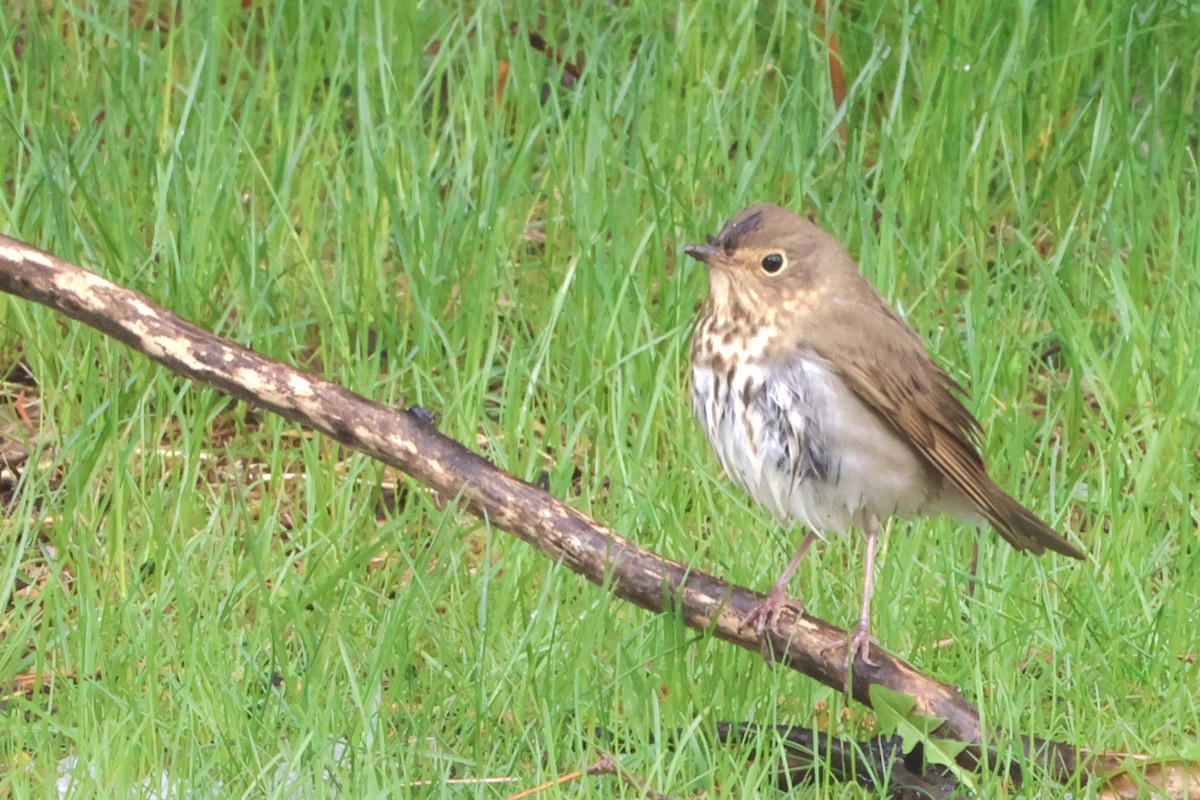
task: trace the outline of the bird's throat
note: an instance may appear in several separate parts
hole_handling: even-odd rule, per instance
[[[710,274],[710,290],[706,303],[698,321],[692,344],[693,362],[723,372],[733,363],[755,363],[765,360],[780,332],[776,315],[769,312],[769,307],[755,291],[720,269],[711,269]]]

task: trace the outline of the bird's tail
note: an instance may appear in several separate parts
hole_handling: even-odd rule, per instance
[[[1027,550],[1039,555],[1048,549],[1073,558],[1084,559],[1084,551],[1061,535],[999,487],[994,485],[986,515],[1001,536],[1018,550]]]

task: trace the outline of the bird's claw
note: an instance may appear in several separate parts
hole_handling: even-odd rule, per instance
[[[871,636],[869,626],[860,622],[848,639],[846,655],[847,661],[846,665],[847,669],[860,658],[863,663],[872,666],[878,666],[877,662],[870,659],[870,647],[876,640]]]
[[[799,617],[805,613],[804,605],[799,601],[789,598],[784,593],[772,591],[748,613],[739,626],[739,630],[752,629],[758,638],[764,638],[768,626],[774,628],[786,606],[791,606]]]

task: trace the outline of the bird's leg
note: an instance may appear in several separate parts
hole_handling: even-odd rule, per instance
[[[817,537],[816,532],[809,532],[779,578],[773,585],[766,596],[742,621],[740,629],[753,628],[757,636],[762,637],[768,624],[774,625],[783,607],[789,600],[787,593],[787,585],[794,574],[805,554]],[[792,601],[798,606],[801,614],[804,609],[803,604],[798,601]]]
[[[875,514],[869,514],[866,520],[865,529],[867,539],[861,611],[857,625],[848,642],[847,656],[848,666],[859,655],[866,664],[874,664],[870,658],[870,606],[873,590],[873,568],[879,530],[879,520]]]

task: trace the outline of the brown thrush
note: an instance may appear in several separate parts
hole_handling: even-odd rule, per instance
[[[834,237],[789,211],[762,203],[739,212],[708,244],[684,247],[686,254],[709,265],[709,294],[692,340],[692,398],[694,410],[727,475],[782,521],[800,521],[809,531],[769,594],[743,621],[761,636],[787,601],[786,586],[807,549],[823,532],[858,527],[866,532],[866,558],[860,619],[849,641],[848,661],[859,654],[869,663],[873,563],[881,520],[892,516],[919,517],[946,513],[978,525],[986,521],[1015,548],[1041,555],[1047,548],[1078,559],[1085,555],[991,480],[978,449],[980,425],[958,398],[965,391],[929,358],[920,339],[861,274],[845,249]]]

